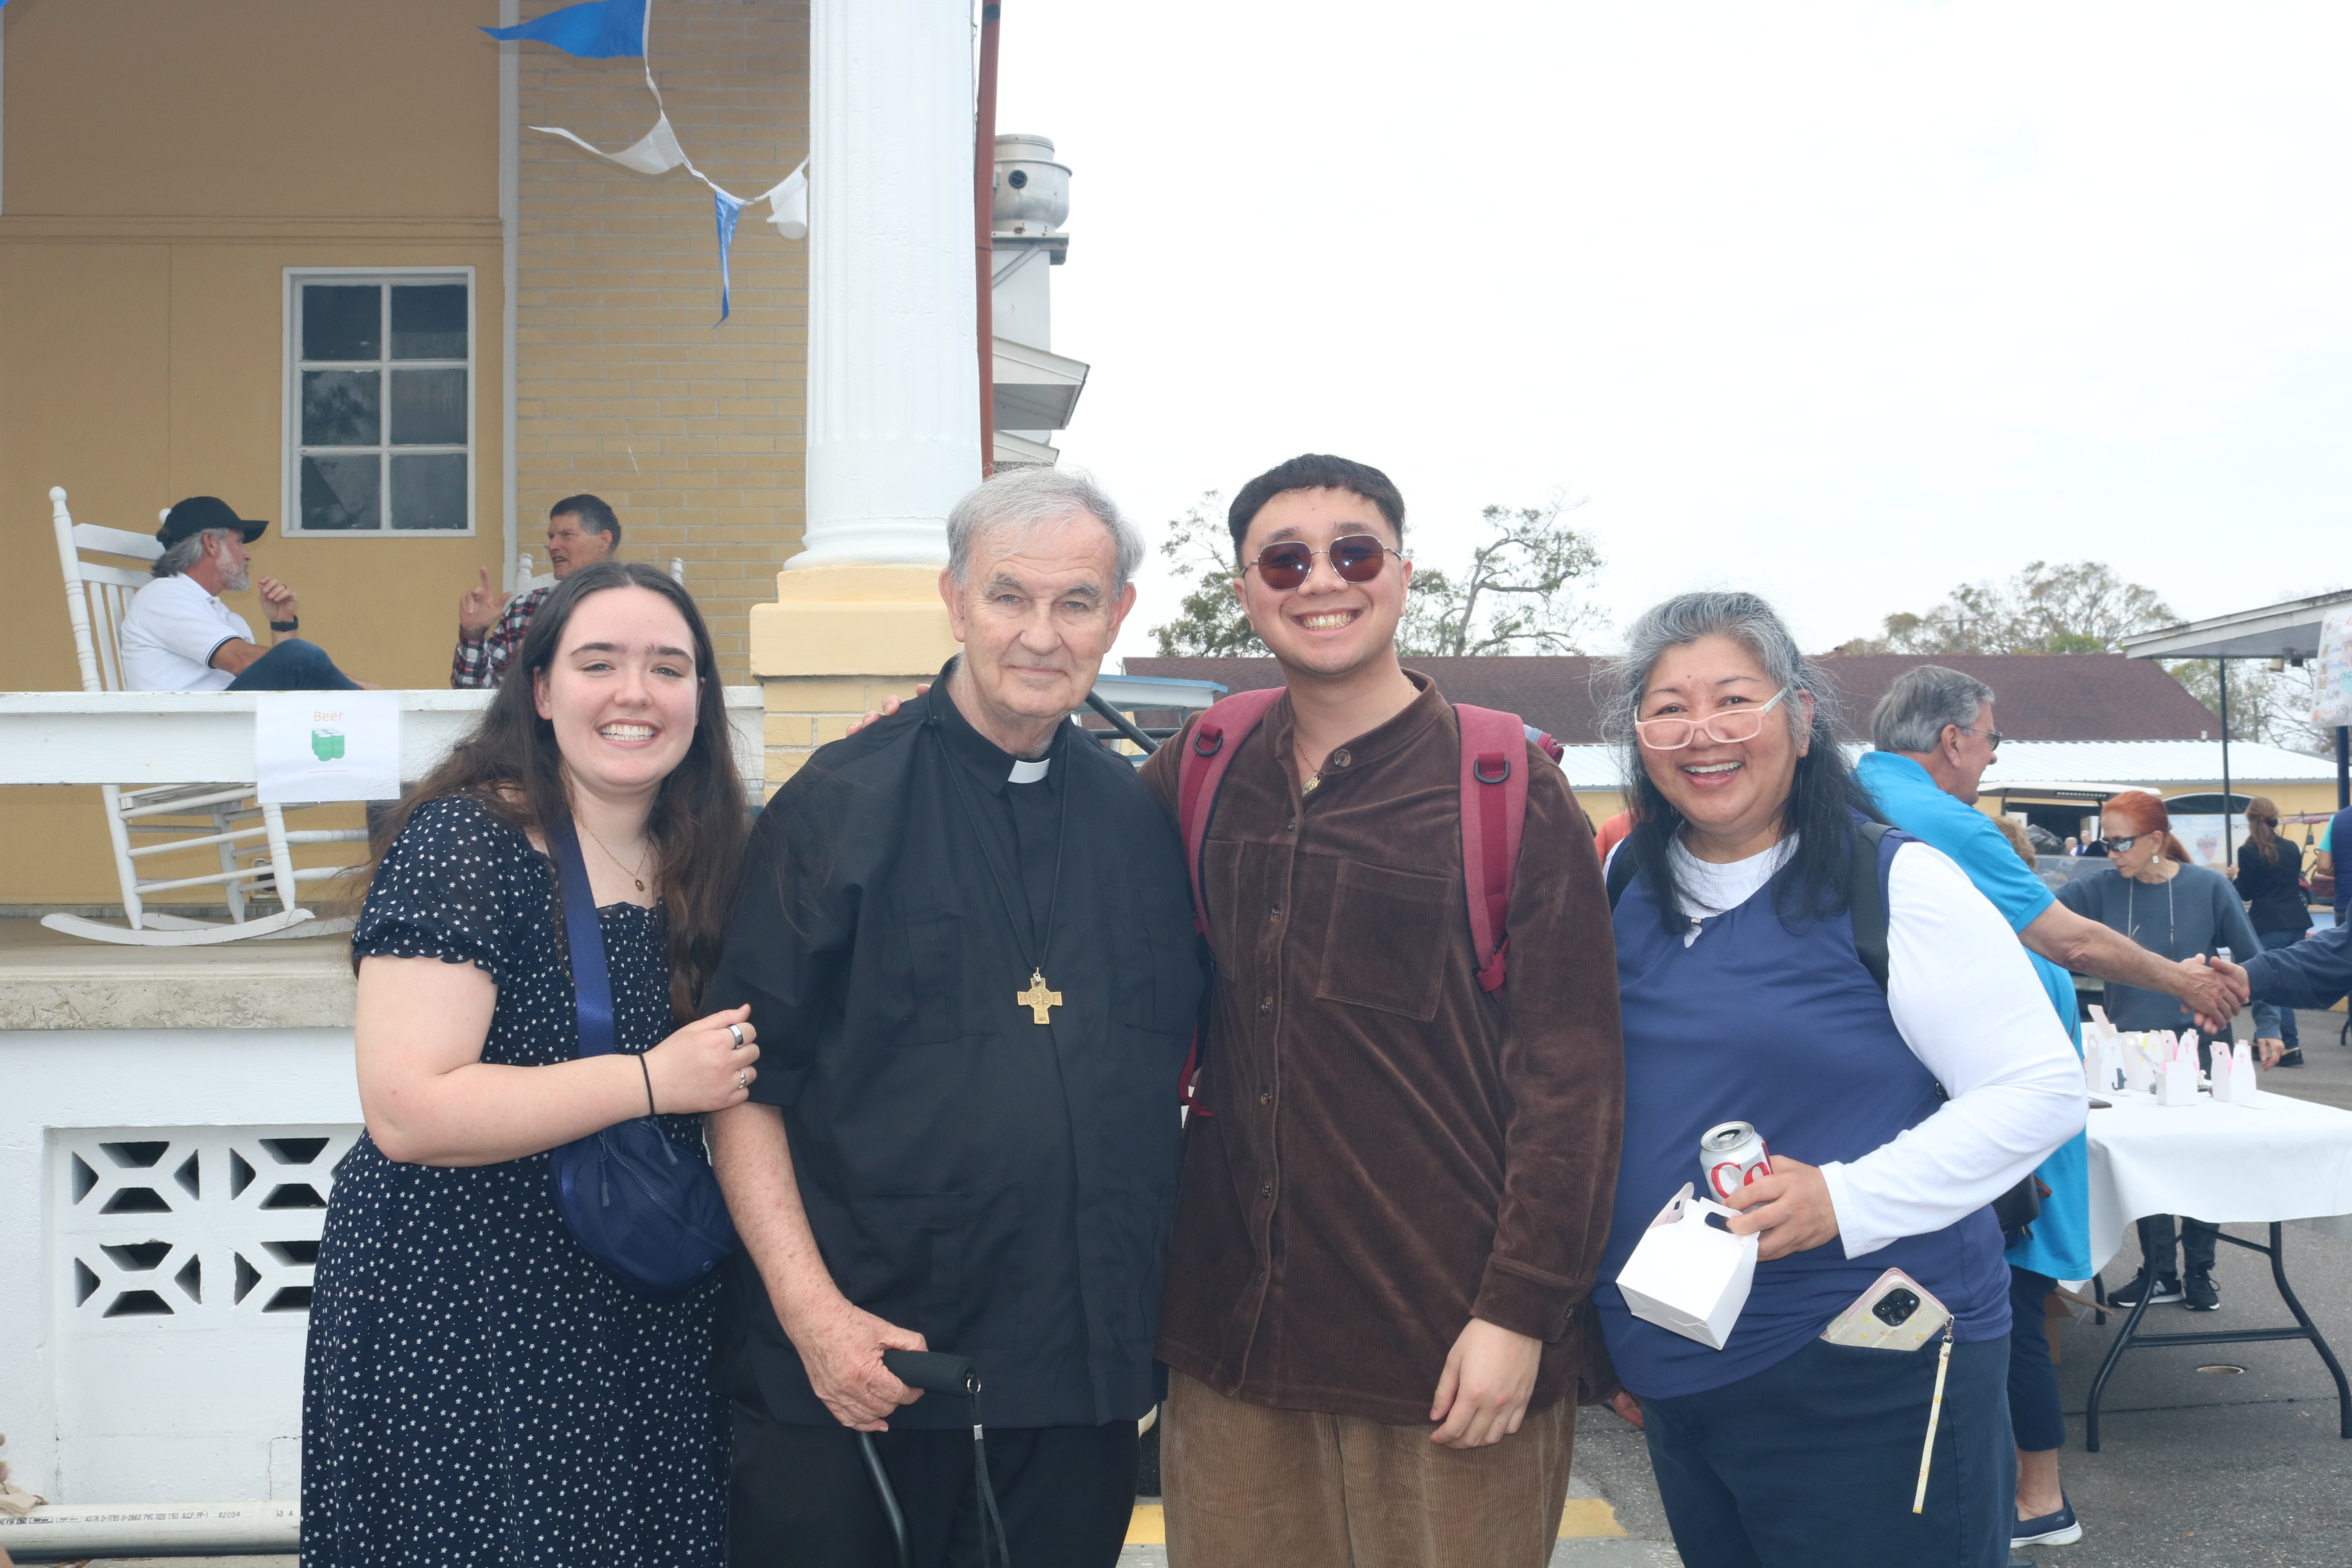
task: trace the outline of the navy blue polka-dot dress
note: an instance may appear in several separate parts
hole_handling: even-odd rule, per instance
[[[678,1304],[654,1306],[628,1292],[572,1240],[554,1205],[546,1154],[468,1169],[393,1163],[362,1136],[336,1175],[316,1269],[303,1403],[302,1567],[604,1563],[715,1565],[721,1562],[728,1445],[723,1408],[707,1373],[717,1277]],[[558,1063],[576,1056],[576,1010],[551,862],[476,802],[446,798],[419,807],[375,876],[352,938],[354,955],[427,956],[478,965],[498,984],[498,1001],[481,1060],[525,1067]],[[619,903],[601,910],[621,1050],[645,1051],[672,1031],[660,911]],[[665,1130],[683,1145],[699,1142],[698,1118],[664,1117]]]

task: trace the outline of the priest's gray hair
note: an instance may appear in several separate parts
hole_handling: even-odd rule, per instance
[[[1044,466],[1028,466],[1001,470],[958,500],[947,521],[950,575],[960,587],[966,581],[975,543],[982,534],[1002,527],[1030,531],[1081,514],[1091,516],[1108,529],[1114,545],[1115,562],[1109,596],[1116,599],[1140,566],[1146,551],[1145,538],[1091,476],[1082,469]]]
[[[1980,707],[1994,701],[1994,690],[1983,682],[1954,669],[1930,664],[1916,668],[1897,679],[1874,710],[1871,721],[1874,744],[1880,752],[1922,753],[1935,751],[1940,745],[1944,728],[1954,725],[1965,731],[1976,725]]]
[[[216,536],[226,540],[236,531],[226,528],[215,528],[187,536],[169,547],[151,563],[151,576],[161,578],[184,574],[205,556],[207,540]]]

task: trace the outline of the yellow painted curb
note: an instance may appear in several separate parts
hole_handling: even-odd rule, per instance
[[[1627,1532],[1615,1520],[1612,1507],[1602,1499],[1570,1499],[1566,1501],[1559,1532],[1559,1540],[1627,1536]]]
[[[1627,1531],[1616,1521],[1612,1506],[1601,1499],[1570,1499],[1566,1501],[1559,1531],[1559,1539],[1580,1539],[1626,1536]],[[1163,1508],[1159,1504],[1138,1504],[1134,1510],[1124,1542],[1129,1545],[1158,1545],[1166,1543]]]

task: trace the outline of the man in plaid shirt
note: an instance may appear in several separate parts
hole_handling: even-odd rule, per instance
[[[552,590],[544,586],[519,595],[498,595],[484,567],[478,585],[460,596],[458,637],[449,679],[452,689],[489,689],[498,687],[522,642],[531,618]],[[622,528],[610,505],[593,494],[579,494],[561,500],[551,509],[548,530],[549,552],[553,576],[560,582],[577,569],[614,554],[621,541]]]

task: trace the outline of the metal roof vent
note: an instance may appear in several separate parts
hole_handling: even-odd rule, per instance
[[[992,229],[998,234],[1043,234],[1056,230],[1068,216],[1069,169],[1055,160],[1055,146],[1050,139],[1034,134],[1008,133],[996,136],[995,184],[992,211]]]

